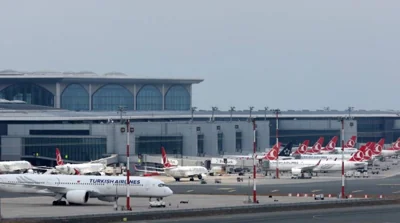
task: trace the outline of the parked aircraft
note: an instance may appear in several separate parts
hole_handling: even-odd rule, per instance
[[[58,148],[56,148],[56,158],[57,166],[54,168],[58,171],[63,174],[74,175],[82,175],[95,173],[103,175],[106,175],[102,172],[106,167],[107,166],[103,163],[99,163],[95,161],[86,163],[76,164],[64,164],[62,157],[61,159],[61,154]]]
[[[326,172],[341,171],[341,160],[323,159],[317,160],[319,159],[294,159],[292,160],[271,160],[266,162],[270,163],[268,170],[273,170],[276,165],[276,162],[279,162],[279,169],[282,171],[290,171],[294,174],[299,174],[303,172]],[[358,169],[366,166],[367,164],[366,162],[362,162],[364,154],[360,151],[353,155],[349,160],[345,160],[344,165],[346,170]]]
[[[194,177],[196,177],[201,180],[202,179],[206,178],[209,172],[205,167],[201,166],[173,166],[170,164],[164,147],[161,147],[163,165],[164,165],[163,171],[161,171],[157,170],[160,168],[154,168],[154,170],[140,170],[135,167],[135,170],[140,172],[144,172],[147,174],[165,174],[165,175],[173,177],[176,181],[180,181],[181,178],[190,178],[190,181],[194,181]]]
[[[126,197],[128,188],[125,176],[80,176],[58,175],[35,175],[35,176],[23,174],[8,174],[4,175],[0,175],[0,190],[13,193],[33,194],[47,196],[54,196],[53,205],[57,205],[76,204],[84,204],[88,202],[89,198],[96,198],[102,201],[112,202],[117,200],[120,197]],[[131,177],[129,187],[130,197],[145,197],[161,199],[172,195],[173,193],[171,189],[165,185],[163,181],[157,179],[145,177]]]

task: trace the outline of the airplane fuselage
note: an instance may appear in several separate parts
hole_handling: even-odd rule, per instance
[[[4,161],[0,162],[0,172],[12,172],[28,170],[32,168],[32,165],[27,161]]]
[[[5,175],[0,175],[0,190],[13,193],[18,193],[39,194],[43,195],[54,196],[59,193],[61,194],[65,194],[72,191],[86,191],[90,192],[90,197],[125,197],[127,193],[126,176],[85,176],[81,175],[77,176],[73,175],[52,175],[30,174],[7,174]],[[157,179],[146,177],[137,177],[131,176],[130,179],[129,189],[131,197],[166,197],[172,195],[172,191],[167,187],[165,185],[163,181]],[[36,188],[23,185],[17,185],[25,183],[39,185],[40,187]],[[50,189],[44,189],[47,185]],[[56,187],[57,194],[54,189]]]
[[[200,166],[179,166],[177,167],[169,168],[165,169],[165,172],[166,174],[175,178],[191,178],[197,176],[201,176],[199,177],[205,176],[208,174],[208,170],[204,167]]]
[[[319,159],[294,159],[292,160],[279,160],[279,169],[282,171],[290,171],[294,168],[299,168],[311,166],[316,165],[319,161]],[[342,165],[341,160],[323,160],[325,159],[321,160],[320,164],[313,169],[313,172],[318,172],[322,171],[324,172],[341,171]],[[357,162],[345,161],[344,164],[345,170],[351,170],[360,168],[364,168],[367,164],[364,162]],[[268,170],[275,170],[276,168],[276,160],[271,160],[270,163]]]
[[[60,173],[65,174],[75,174],[75,169],[79,171],[82,174],[96,172],[100,172],[104,170],[106,166],[100,163],[84,163],[82,164],[69,164],[59,165],[55,167]]]

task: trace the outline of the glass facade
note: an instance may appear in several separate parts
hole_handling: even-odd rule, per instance
[[[190,110],[191,102],[190,94],[186,88],[180,85],[176,85],[171,87],[170,87],[165,96],[165,110]]]
[[[152,85],[146,85],[141,88],[137,94],[136,99],[136,110],[162,110],[163,108],[163,104],[162,95],[159,89]]]
[[[240,152],[241,154],[242,150],[242,132],[240,131],[236,131],[236,136],[235,134],[236,138],[235,140],[236,148],[236,152]]]
[[[181,157],[183,150],[183,136],[137,136],[136,139],[136,153],[141,154],[161,154],[161,147],[163,146],[170,157],[177,156]]]
[[[134,110],[134,98],[132,94],[125,88],[120,85],[113,84],[109,84],[102,87],[95,92],[92,97],[92,111],[117,111],[119,106],[123,106],[128,110]]]
[[[38,154],[38,156],[42,156],[46,157],[55,158],[55,148],[59,148],[63,158],[67,155],[69,160],[80,161],[87,161],[99,159],[103,157],[103,154],[106,154],[106,138],[94,137],[87,138],[83,137],[82,138],[72,137],[56,137],[52,138],[46,137],[30,137],[28,138],[23,138],[23,142],[24,152],[25,155],[33,155]]]
[[[197,149],[198,155],[200,155],[204,154],[204,134],[198,134],[197,137]]]
[[[71,84],[66,87],[61,96],[61,108],[65,109],[78,111],[81,110],[89,110],[89,94],[83,86],[79,84]]]
[[[0,91],[0,98],[8,100],[19,100],[24,101],[28,104],[30,104],[46,106],[54,107],[54,96],[51,92],[44,88],[40,86],[34,84],[28,83],[24,83],[20,84],[15,84],[8,87]]]
[[[221,156],[222,155],[224,154],[223,145],[223,133],[221,132],[219,132],[217,136],[217,142],[218,140],[217,144],[218,152]]]

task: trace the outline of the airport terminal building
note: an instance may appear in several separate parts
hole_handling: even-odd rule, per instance
[[[88,161],[100,158],[110,154],[117,154],[121,163],[126,159],[126,131],[131,131],[129,143],[133,160],[137,159],[137,154],[160,154],[160,147],[164,146],[171,157],[212,157],[226,155],[250,154],[253,149],[253,127],[251,119],[255,118],[257,126],[256,137],[256,149],[261,152],[275,143],[276,125],[275,114],[269,111],[207,111],[201,110],[192,112],[192,85],[201,83],[202,79],[170,79],[138,78],[116,73],[97,75],[89,72],[69,73],[24,73],[13,71],[1,71],[0,76],[0,148],[1,160],[12,160],[27,159],[38,165],[47,165],[55,160],[55,148],[59,148],[67,161]],[[345,116],[345,141],[353,135],[358,135],[357,142],[377,141],[383,137],[388,144],[400,137],[400,116],[396,112],[386,111],[352,111],[349,116],[349,112],[332,110],[326,111],[290,111],[283,111],[279,116],[279,140],[284,144],[290,141],[297,144],[309,138],[311,145],[321,136],[325,136],[325,145],[332,136],[340,136],[341,125],[337,118]],[[131,128],[127,129],[124,120],[131,119]]]

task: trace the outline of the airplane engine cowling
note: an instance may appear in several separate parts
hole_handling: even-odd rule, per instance
[[[72,191],[68,191],[66,194],[66,200],[70,203],[78,204],[82,204],[87,203],[87,202],[89,198],[89,192],[88,192],[85,190],[74,190]]]
[[[109,196],[105,197],[107,196],[101,196],[103,197],[98,197],[98,200],[103,201],[110,202],[114,202],[119,198],[117,198],[113,196]]]
[[[297,168],[292,168],[291,171],[293,175],[296,174],[301,174],[301,169]]]

